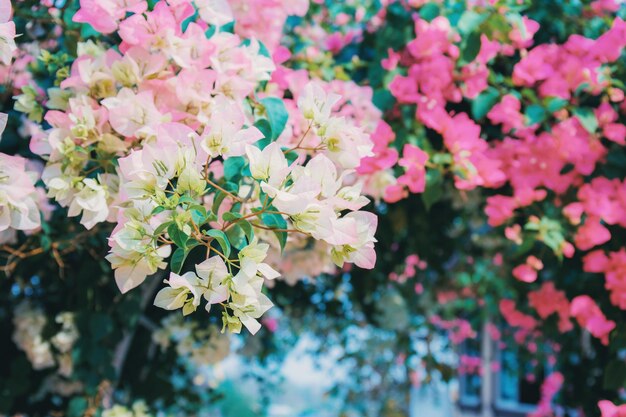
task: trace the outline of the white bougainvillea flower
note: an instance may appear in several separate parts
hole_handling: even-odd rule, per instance
[[[218,256],[214,256],[204,261],[196,266],[196,272],[201,281],[203,286],[205,289],[203,294],[205,299],[207,300],[206,310],[210,311],[211,305],[226,301],[228,297],[228,289],[224,282],[230,275],[224,261]]]
[[[129,137],[145,134],[153,133],[151,126],[156,126],[164,122],[168,121],[169,117],[161,114],[155,105],[153,92],[148,91],[135,94],[131,89],[123,88],[116,96],[102,100],[102,104],[109,110],[109,121],[114,129],[122,135]]]
[[[158,292],[154,301],[155,306],[168,310],[175,310],[181,308],[183,309],[183,315],[191,314],[199,306],[203,292],[202,284],[198,277],[195,273],[190,271],[182,275],[171,273],[169,280],[163,281],[170,286],[162,289]]]
[[[113,243],[111,251],[106,257],[115,271],[115,279],[119,289],[122,293],[126,293],[144,282],[147,276],[154,274],[160,269],[165,269],[167,266],[165,259],[171,255],[171,245],[164,245],[156,248],[152,247],[148,248],[143,252],[125,250]]]
[[[218,96],[215,101],[214,111],[201,137],[201,148],[213,157],[222,156],[227,157],[244,155],[246,146],[254,143],[263,138],[265,136],[255,127],[245,127],[245,116],[240,108],[230,100],[223,96]]]
[[[72,201],[69,206],[68,216],[73,217],[82,214],[81,222],[87,229],[91,229],[98,223],[105,221],[109,215],[109,206],[107,200],[109,195],[107,191],[107,187],[100,182],[104,179],[101,176],[100,181],[92,178],[87,178],[82,181],[82,189],[74,195]]]
[[[248,330],[252,335],[256,334],[261,327],[261,325],[257,319],[260,317],[274,305],[269,298],[262,293],[260,293],[256,298],[242,297],[233,297],[233,302],[229,303],[229,307],[232,309],[234,314]]]
[[[267,146],[262,150],[255,146],[246,146],[246,153],[250,162],[250,169],[252,177],[256,179],[267,183],[273,187],[280,187],[287,176],[289,172],[289,164],[280,146],[275,141]]]
[[[356,243],[343,244],[333,247],[331,254],[334,262],[340,267],[346,262],[353,263],[362,268],[369,269],[374,267],[376,260],[376,253],[373,245],[377,241],[374,236],[377,226],[378,218],[372,213],[359,211],[350,213],[344,217],[345,221],[353,221],[356,227],[357,239]]]
[[[232,10],[227,0],[194,0],[201,19],[212,25],[218,26],[222,26],[234,20]]]
[[[345,169],[353,169],[358,167],[362,159],[373,155],[372,151],[373,145],[369,136],[360,129],[351,124],[344,118],[333,117],[328,120],[323,129],[322,141],[326,149],[325,154],[339,166]]]
[[[12,10],[10,0],[0,0],[0,60],[4,65],[8,65],[11,63],[14,53],[17,49],[15,42],[16,31],[14,22],[10,21]]]
[[[6,128],[8,121],[8,115],[5,113],[0,113],[0,137]]]
[[[34,184],[33,175],[26,170],[26,159],[16,156],[11,156],[0,153],[0,232],[4,231],[10,228],[18,230],[32,230],[40,227],[40,213],[38,207],[38,196]]]
[[[300,96],[297,103],[305,118],[312,121],[320,126],[326,124],[330,118],[333,107],[338,103],[341,98],[339,95],[332,93],[327,93],[318,83],[310,82],[305,86],[304,91]]]

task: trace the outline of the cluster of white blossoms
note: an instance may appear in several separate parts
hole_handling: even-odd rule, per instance
[[[17,230],[31,230],[40,227],[40,214],[38,206],[39,196],[35,187],[35,183],[37,179],[37,174],[33,172],[29,172],[26,166],[27,160],[21,157],[0,154],[0,233],[10,229]]]
[[[178,356],[189,364],[189,369],[195,373],[204,372],[204,368],[213,366],[223,361],[230,354],[230,335],[222,334],[216,325],[200,326],[196,321],[184,321],[180,315],[170,315],[161,321],[159,329],[153,332],[152,337],[153,341],[164,351],[172,347],[174,348]]]
[[[332,259],[338,265],[350,262],[365,268],[374,267],[376,218],[373,214],[357,211],[369,201],[361,195],[359,185],[344,185],[345,176],[350,173],[321,152],[311,158],[297,154],[289,161],[290,149],[283,149],[274,141],[262,149],[258,146],[259,132],[254,126],[247,127],[238,117],[236,123],[214,124],[207,133],[200,135],[189,127],[176,123],[163,124],[156,130],[156,139],[119,161],[121,176],[120,195],[124,196],[124,204],[120,206],[120,221],[111,238],[111,253],[108,257],[116,271],[116,279],[121,290],[125,292],[141,284],[146,277],[167,266],[166,258],[171,255],[172,272],[163,289],[157,295],[155,305],[169,310],[182,309],[183,314],[191,314],[204,300],[206,311],[218,303],[223,309],[223,324],[235,333],[245,326],[254,334],[260,329],[258,318],[273,305],[262,291],[264,281],[277,278],[280,274],[265,262],[270,245],[254,237],[254,230],[277,232],[286,241],[288,233],[298,233],[326,243]],[[328,98],[317,95],[314,100],[307,97],[302,101],[304,110],[313,112],[315,129],[324,131],[326,121],[331,121]],[[213,182],[217,169],[225,171],[232,157],[241,165],[232,177],[240,177],[236,195]],[[198,247],[205,247],[206,259],[184,274],[179,273],[188,254]],[[221,134],[234,126],[238,133],[226,136]],[[238,249],[236,258],[229,257],[232,246]],[[232,110],[222,105],[219,110],[232,114]],[[349,132],[356,128],[346,123]],[[320,149],[329,150],[323,141]],[[303,163],[295,163],[299,158],[307,160]],[[306,87],[315,95],[315,88]]]
[[[215,306],[221,309],[224,328],[239,333],[244,325],[253,334],[261,328],[258,320],[273,304],[264,292],[264,282],[279,277],[280,261],[275,270],[266,260],[271,245],[284,249],[301,247],[303,239],[314,244],[329,264],[353,263],[364,268],[374,267],[376,216],[359,210],[369,202],[352,177],[362,158],[372,156],[372,140],[363,128],[335,108],[342,97],[329,91],[328,84],[312,82],[298,87],[297,108],[286,109],[294,104],[286,90],[277,92],[271,82],[275,64],[266,48],[257,39],[246,40],[218,28],[228,17],[216,3],[171,0],[146,9],[141,2],[121,3],[102,9],[102,20],[98,19],[99,4],[81,7],[76,18],[107,34],[117,30],[122,42],[117,46],[90,42],[80,43],[69,76],[47,92],[45,119],[50,128],[31,137],[31,150],[47,161],[41,177],[49,196],[89,230],[102,222],[117,223],[109,239],[110,251],[107,258],[115,271],[115,280],[122,292],[128,292],[162,269],[171,271],[154,302],[157,306],[190,314],[203,304],[208,312]],[[17,229],[40,214],[24,197],[14,202],[27,206],[11,207],[11,227]],[[287,145],[279,139],[293,117],[308,124],[297,143]],[[41,105],[27,90],[17,99],[18,107],[31,110]],[[0,211],[2,207],[3,187],[0,176]]]
[[[13,341],[26,355],[35,370],[40,370],[58,366],[57,373],[64,377],[69,377],[73,370],[73,364],[71,352],[79,334],[74,322],[74,314],[66,312],[58,314],[55,319],[56,323],[62,328],[48,340],[44,339],[43,331],[48,321],[46,316],[40,308],[34,307],[27,300],[18,305],[14,311],[13,322],[14,326]]]
[[[135,401],[130,408],[122,405],[116,404],[102,412],[102,417],[153,417],[149,410],[145,402],[141,401]]]

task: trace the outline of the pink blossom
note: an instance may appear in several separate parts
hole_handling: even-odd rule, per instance
[[[535,328],[537,324],[536,320],[530,316],[522,313],[517,310],[514,301],[506,299],[500,301],[499,308],[501,313],[509,325],[513,327],[519,327],[526,330],[531,330]]]
[[[609,335],[616,325],[613,321],[607,319],[592,298],[586,295],[581,295],[576,297],[571,301],[570,308],[570,315],[577,319],[578,323],[587,330],[595,337],[601,340],[602,344],[608,345]]]
[[[524,126],[524,115],[520,112],[521,106],[519,99],[512,95],[505,95],[500,102],[493,107],[487,115],[490,121],[495,124],[502,124],[503,131],[509,131],[514,129],[518,129]]]
[[[512,272],[514,277],[523,282],[530,283],[534,282],[537,278],[537,271],[529,265],[525,264],[521,264],[514,268]]]
[[[618,405],[620,406],[614,404],[610,401],[606,400],[602,400],[598,402],[598,406],[601,412],[601,417],[626,417],[626,405]]]
[[[564,292],[557,290],[552,282],[547,282],[542,285],[540,289],[529,293],[529,305],[535,309],[540,317],[545,320],[549,316],[555,313],[559,315],[559,329],[562,333],[571,330],[572,325],[569,319],[570,309],[570,304]]]
[[[560,390],[564,382],[564,377],[560,372],[555,372],[548,375],[543,382],[541,388],[541,398],[535,411],[529,414],[529,417],[550,417],[554,415],[552,408],[552,403],[553,399]]]
[[[514,212],[518,205],[516,201],[513,197],[508,197],[499,195],[487,197],[487,205],[485,209],[485,213],[488,217],[488,223],[494,227],[502,225],[514,215]]]
[[[611,235],[608,229],[602,225],[598,219],[588,218],[583,225],[578,230],[575,237],[575,243],[578,248],[582,250],[588,250],[596,246],[607,242],[611,239]]]
[[[123,19],[127,13],[141,14],[147,10],[147,4],[145,0],[80,0],[80,7],[73,17],[73,21],[83,23],[87,23],[94,27],[98,32],[106,34],[114,32],[118,27],[119,21]]]

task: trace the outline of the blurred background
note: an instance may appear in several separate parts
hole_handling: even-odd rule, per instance
[[[1,155],[17,155],[28,161],[20,179],[33,176],[34,198],[42,220],[36,231],[0,228],[0,416],[135,417],[161,416],[264,417],[623,417],[626,411],[626,347],[626,84],[626,6],[618,0],[193,0],[13,0],[11,17],[18,35],[10,64],[0,65],[0,108],[10,116],[0,144]],[[266,261],[281,272],[281,278],[263,283],[274,306],[262,316],[258,334],[225,332],[218,309],[187,316],[153,306],[153,299],[171,270],[162,268],[126,295],[119,291],[107,256],[115,222],[102,221],[88,231],[50,189],[51,177],[40,176],[50,158],[47,142],[59,119],[76,121],[68,102],[73,95],[88,95],[92,108],[127,85],[139,89],[113,61],[128,53],[128,36],[118,25],[144,13],[155,20],[140,27],[151,35],[161,23],[159,11],[169,10],[178,32],[165,30],[147,53],[168,49],[167,74],[179,83],[174,63],[180,48],[163,40],[192,28],[214,47],[249,48],[252,38],[262,41],[255,52],[277,67],[246,96],[246,108],[263,110],[258,124],[288,145],[300,130],[296,104],[306,82],[316,81],[324,93],[342,95],[332,110],[364,131],[374,150],[345,179],[370,199],[363,209],[378,216],[375,269],[334,265],[328,244],[290,237],[285,251],[286,234],[257,233],[273,245]],[[256,99],[271,94],[281,97],[282,136],[271,133],[272,111]],[[8,222],[11,185],[0,164],[0,221]],[[120,154],[81,148],[72,140],[64,145],[115,168]],[[172,113],[197,116],[203,106],[187,103]],[[205,254],[197,251],[177,265],[190,267]],[[230,178],[241,177],[247,163],[242,159]],[[121,143],[135,143],[136,138],[110,134]],[[144,80],[148,90],[158,76],[153,73]],[[11,45],[1,31],[0,50]],[[214,41],[221,32],[234,42]],[[233,93],[225,81],[222,93]]]

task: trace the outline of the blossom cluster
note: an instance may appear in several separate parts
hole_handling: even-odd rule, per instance
[[[349,111],[358,107],[340,105],[341,96],[332,91],[346,88],[313,81],[299,74],[271,77],[276,65],[263,44],[254,38],[248,40],[223,29],[244,7],[235,3],[171,1],[149,8],[144,0],[114,4],[83,1],[73,20],[88,23],[103,34],[117,31],[121,39],[119,47],[91,41],[78,44],[77,55],[66,78],[46,92],[44,118],[51,128],[35,132],[30,143],[30,150],[47,161],[41,177],[49,196],[89,229],[105,222],[117,223],[109,240],[111,262],[120,291],[127,292],[158,271],[170,267],[172,272],[154,301],[157,306],[190,314],[205,300],[207,312],[215,304],[222,306],[224,326],[238,333],[243,323],[253,334],[261,327],[257,319],[273,304],[262,291],[264,281],[277,278],[280,274],[265,262],[270,247],[283,251],[296,234],[322,243],[320,248],[338,267],[347,262],[366,268],[374,267],[376,216],[359,210],[370,201],[361,192],[363,184],[351,175],[364,157],[371,155],[372,140]],[[11,206],[14,213],[25,213],[8,226],[25,229],[35,225],[16,223],[40,215],[28,199],[16,197],[24,207]],[[21,111],[38,108],[38,95],[25,91],[16,99]],[[306,3],[291,11],[280,7],[284,13],[304,13]],[[186,260],[202,256],[204,260],[187,266]],[[242,33],[254,35],[256,31],[243,25]],[[33,187],[20,187],[21,197]],[[289,90],[293,100],[281,98]]]
[[[12,338],[16,345],[23,351],[35,370],[42,370],[57,367],[56,375],[51,376],[49,387],[51,391],[66,395],[72,394],[79,386],[66,379],[62,379],[58,377],[67,378],[72,377],[73,367],[72,349],[79,336],[75,323],[73,314],[68,312],[61,313],[56,316],[55,321],[60,329],[49,339],[44,337],[44,328],[49,321],[41,309],[33,306],[29,301],[23,301],[14,311],[13,323],[15,328]]]
[[[40,219],[39,204],[40,198],[35,183],[37,180],[37,173],[27,169],[27,160],[21,157],[0,154],[0,233],[4,234],[11,230],[21,230],[26,231],[35,229],[39,227],[41,223]]]
[[[196,322],[184,322],[182,317],[178,315],[170,315],[161,321],[160,326],[152,335],[152,339],[160,348],[162,352],[170,348],[174,349],[179,358],[187,364],[190,372],[194,375],[193,380],[195,385],[213,384],[220,381],[214,380],[206,381],[204,376],[207,367],[216,366],[229,355],[231,345],[229,336],[221,334],[218,327],[213,325],[206,328],[200,328]]]
[[[545,257],[528,253],[536,242],[546,246],[560,259],[595,250],[584,257],[584,271],[603,274],[612,304],[624,310],[623,250],[599,248],[613,242],[623,226],[623,182],[606,174],[611,151],[619,152],[626,143],[626,129],[620,119],[625,109],[623,85],[617,75],[626,40],[626,22],[610,15],[620,8],[610,0],[603,5],[596,1],[590,11],[607,18],[607,28],[592,38],[573,33],[562,43],[533,44],[540,24],[517,13],[515,7],[490,5],[483,2],[468,5],[457,24],[449,15],[445,5],[435,8],[440,12],[432,17],[423,2],[400,2],[406,12],[413,12],[414,36],[399,50],[390,49],[381,64],[387,72],[387,85],[395,101],[388,118],[401,126],[408,109],[415,115],[414,130],[428,129],[414,138],[399,141],[391,128],[380,128],[373,137],[375,155],[365,161],[361,169],[388,173],[382,196],[388,202],[396,202],[407,197],[409,193],[432,192],[433,187],[441,187],[441,175],[451,176],[458,191],[489,189],[484,194],[486,222],[494,228],[503,227],[505,237],[525,255],[510,273],[522,283],[541,283],[541,288],[528,290],[528,303],[541,320],[519,310],[512,298],[500,301],[500,312],[509,325],[520,329],[518,339],[539,336],[543,320],[556,313],[560,333],[573,330],[572,319],[606,345],[616,325],[590,296],[583,293],[571,299],[553,283],[542,278]],[[380,15],[386,15],[396,3],[392,1]],[[550,214],[536,215],[546,209]]]

